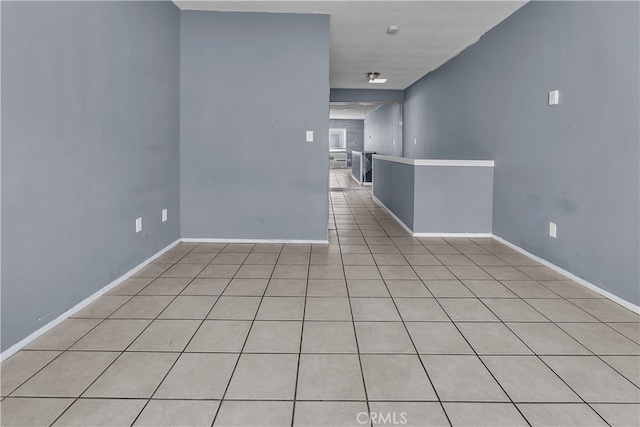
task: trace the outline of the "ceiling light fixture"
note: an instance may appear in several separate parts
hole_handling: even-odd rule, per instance
[[[369,72],[365,74],[368,79],[369,79],[369,83],[376,83],[380,84],[382,83],[386,83],[387,79],[382,78],[378,78],[380,77],[380,73],[378,72]]]
[[[396,25],[392,25],[387,28],[387,33],[393,35],[393,34],[397,34],[399,31],[399,27]]]

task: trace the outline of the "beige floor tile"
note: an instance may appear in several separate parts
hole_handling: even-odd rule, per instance
[[[421,359],[441,401],[472,401],[505,402],[510,400],[476,355],[420,355]]]
[[[269,279],[271,276],[274,269],[274,265],[250,265],[246,264],[241,266],[237,272],[234,277],[241,279],[256,279],[260,278],[265,279]]]
[[[205,264],[209,264],[216,256],[217,253],[205,252],[191,252],[186,255],[177,261],[179,263]]]
[[[216,401],[171,400],[151,400],[144,409],[133,425],[143,427],[172,427],[177,426],[208,427],[212,424],[220,403]]]
[[[151,263],[144,267],[140,270],[133,274],[132,277],[143,278],[156,278],[162,274],[174,264],[172,263]]]
[[[434,255],[428,254],[403,254],[408,263],[413,266],[438,266],[442,264]]]
[[[438,298],[438,301],[453,321],[458,322],[470,322],[474,321],[485,322],[497,321],[499,320],[480,300],[471,298]]]
[[[425,280],[425,285],[433,296],[438,297],[467,297],[471,298],[475,296],[471,291],[458,280]]]
[[[162,277],[156,279],[137,294],[140,295],[163,295],[174,296],[180,294],[192,280],[191,278],[166,278]]]
[[[500,282],[521,298],[561,298],[559,295],[537,282],[529,280],[527,281],[503,281]]]
[[[351,280],[353,279],[360,280],[373,280],[382,278],[379,272],[377,267],[373,266],[344,266],[344,270],[347,280]]]
[[[309,265],[310,261],[310,253],[306,252],[300,252],[298,253],[294,252],[288,253],[284,252],[286,253],[281,253],[277,261],[278,264],[293,265]]]
[[[538,402],[580,402],[580,398],[541,361],[536,356],[483,356],[482,360],[509,396],[515,402],[533,403]]]
[[[502,284],[496,280],[464,280],[463,283],[476,297],[483,298],[517,298],[517,296]]]
[[[270,279],[265,295],[269,297],[274,296],[305,296],[307,285],[307,281],[304,279]]]
[[[603,355],[636,355],[640,354],[640,346],[616,331],[601,323],[559,323],[558,326],[590,350],[596,354]]]
[[[175,264],[164,272],[161,277],[184,278],[195,278],[205,268],[205,264],[179,264]]]
[[[543,356],[542,359],[577,393],[587,402],[602,403],[608,402],[613,403],[640,403],[640,389],[595,356]]]
[[[507,323],[506,325],[537,354],[544,355],[563,354],[572,355],[591,354],[586,348],[557,326],[551,323]]]
[[[470,254],[466,256],[476,264],[480,266],[507,266],[508,264],[506,261],[494,255],[480,254]]]
[[[100,323],[100,319],[77,319],[69,318],[63,322],[25,346],[25,349],[42,350],[66,350],[79,339]]]
[[[352,321],[351,311],[348,298],[333,298],[329,297],[325,298],[308,297],[306,303],[305,320],[323,320],[346,321]]]
[[[482,298],[482,302],[501,320],[504,322],[548,322],[550,321],[524,301],[525,300],[519,299],[491,298]]]
[[[635,342],[640,344],[640,323],[607,323],[607,325],[629,338]]]
[[[130,345],[151,322],[150,320],[116,319],[106,319],[72,346],[71,350],[91,350],[114,351],[122,351]]]
[[[252,253],[280,253],[284,245],[283,244],[269,243],[267,244],[256,244],[252,250]]]
[[[525,255],[519,254],[501,254],[497,257],[503,260],[509,264],[513,266],[539,266],[540,264],[536,261],[529,257]]]
[[[563,278],[559,280],[549,281],[540,281],[541,284],[564,298],[591,298],[600,299],[605,297],[595,292],[576,282]]]
[[[298,377],[297,400],[365,400],[365,396],[358,355],[341,355],[333,354],[329,355],[304,354],[300,355],[300,364]]]
[[[230,279],[207,279],[195,278],[181,293],[181,295],[221,295],[226,287],[230,283]]]
[[[370,401],[431,401],[436,400],[436,395],[418,357],[414,355],[362,355],[361,360],[368,397]]]
[[[409,265],[407,259],[401,254],[374,254],[373,257],[375,259],[375,263],[379,266],[405,266]]]
[[[513,333],[503,323],[486,323],[474,322],[472,323],[457,323],[457,326],[461,332],[474,349],[478,355],[496,355],[501,354],[505,355],[509,354],[513,355],[522,354],[533,354],[531,350]]]
[[[253,323],[250,333],[243,351],[247,353],[299,353],[302,330],[302,321],[258,321]]]
[[[595,299],[570,299],[569,301],[581,308],[585,311],[603,322],[640,322],[640,315],[637,314],[629,310],[610,300],[603,298]]]
[[[150,353],[128,352],[121,355],[83,394],[83,397],[128,398],[149,398],[155,390],[178,357],[177,353]]]
[[[432,402],[371,402],[370,405],[371,414],[370,419],[374,422],[376,426],[396,426],[401,425],[409,427],[449,426],[448,421],[440,403]],[[362,415],[361,420],[366,419]]]
[[[602,359],[620,373],[637,386],[640,387],[640,356],[602,356]]]
[[[475,265],[470,259],[463,255],[459,254],[440,254],[435,256],[442,264],[447,266],[451,265],[455,266],[466,265]]]
[[[0,395],[5,396],[9,394],[53,360],[60,355],[60,351],[23,351],[18,352],[0,364],[0,386],[1,390]]]
[[[331,253],[333,252],[325,253],[311,253],[310,265],[338,265],[342,264],[342,257],[338,249],[337,253]]]
[[[243,321],[205,320],[202,324],[186,348],[186,352],[241,352],[252,323],[251,321]]]
[[[507,403],[444,403],[443,405],[446,412],[453,427],[505,427],[528,426],[526,421],[513,404]]]
[[[341,244],[340,246],[342,254],[350,254],[354,253],[365,254],[374,253],[369,248],[369,246],[365,245]],[[311,264],[314,264],[313,260]],[[397,251],[394,247],[392,248],[396,250]]]
[[[416,351],[402,322],[355,322],[356,335],[358,340],[359,349],[361,353],[383,353],[406,354],[415,354]]]
[[[177,262],[181,260],[186,254],[186,252],[167,252],[152,261],[152,263],[161,263],[172,264]]]
[[[597,322],[597,319],[596,319],[587,313],[564,299],[527,299],[526,301],[538,311],[553,322]]]
[[[347,289],[345,279],[331,279],[327,280],[315,279],[309,279],[307,291],[307,296],[316,297],[324,296],[329,297],[347,297]]]
[[[244,427],[248,426],[261,427],[278,427],[291,425],[293,409],[293,402],[255,401],[224,401],[221,405],[220,409],[215,421],[214,426],[236,427]]]
[[[193,337],[201,322],[198,320],[155,320],[131,345],[127,350],[132,351],[148,351],[171,352],[178,352],[183,351],[188,342]]]
[[[433,266],[430,265],[426,266],[413,266],[414,270],[417,274],[421,280],[425,281],[436,280],[456,280],[456,278],[450,270],[443,266]]]
[[[272,278],[285,279],[307,279],[308,275],[309,266],[305,265],[276,265],[274,270],[272,274]]]
[[[452,265],[447,267],[458,279],[462,280],[466,279],[481,280],[489,280],[493,277],[484,270],[477,266],[468,266]],[[494,268],[500,268],[499,266]]]
[[[559,404],[517,404],[518,407],[528,421],[534,426],[546,427],[551,425],[566,426],[608,426],[598,415],[595,411],[585,404]]]
[[[396,265],[381,265],[377,267],[379,271],[385,281],[390,280],[418,280],[418,277],[414,271],[412,267],[408,266]]]
[[[225,397],[233,400],[248,399],[293,400],[295,391],[298,354],[242,354],[230,383]]]
[[[357,353],[357,349],[353,325],[351,322],[333,322],[325,321],[321,322],[307,321],[304,324],[302,343],[302,353]]]
[[[636,427],[640,426],[640,405],[636,404],[591,404],[591,407],[597,411],[612,427]]]
[[[162,319],[195,319],[202,320],[208,315],[218,298],[217,296],[178,296],[166,307],[158,317]]]
[[[483,266],[482,268],[488,273],[496,280],[511,280],[516,281],[527,280],[531,279],[526,275],[517,269],[513,267],[509,266]]]
[[[350,266],[372,266],[376,265],[376,261],[374,261],[374,257],[369,253],[363,254],[353,254],[345,253],[342,257],[342,264]]]
[[[146,403],[146,400],[140,399],[79,399],[55,422],[54,426],[76,426],[80,427],[91,426],[116,426],[131,425]]]
[[[351,298],[351,307],[353,314],[354,321],[402,321],[392,298]]]
[[[198,278],[221,278],[219,279],[233,278],[241,266],[238,264],[210,264],[202,270],[198,276]]]
[[[350,297],[389,297],[390,295],[384,281],[380,279],[376,280],[364,280],[352,279],[347,281],[347,286]]]
[[[154,398],[185,399],[221,399],[227,386],[239,354],[203,354],[183,353],[169,372],[154,395]]]
[[[421,280],[385,280],[390,293],[394,298],[405,297],[432,297],[431,293]]]
[[[449,317],[441,307],[437,300],[430,298],[396,298],[394,300],[398,310],[402,318],[405,322],[420,321],[449,321]]]
[[[247,259],[248,255],[247,253],[230,253],[226,252],[224,253],[220,253],[210,262],[213,264],[231,265],[238,264],[242,264]]]
[[[32,377],[14,392],[14,396],[39,396],[62,397],[77,397],[113,362],[119,353],[113,352],[74,352],[64,353]]]
[[[236,278],[232,279],[222,295],[227,296],[263,296],[267,287],[269,279],[261,278],[237,278],[237,275]]]
[[[406,326],[413,341],[417,349],[420,354],[474,354],[472,349],[452,322],[407,322]]]
[[[96,318],[103,319],[109,316],[130,300],[133,297],[127,296],[109,296],[103,295],[91,304],[70,316],[72,318]]]
[[[207,317],[208,319],[229,320],[253,320],[257,312],[261,299],[260,297],[229,297],[221,296],[216,302],[213,308]]]
[[[253,252],[245,259],[244,263],[247,264],[270,265],[274,265],[278,261],[279,253],[257,252]]]
[[[73,399],[33,398],[10,398],[2,400],[0,406],[1,422],[2,426],[49,426],[73,403]]]
[[[256,244],[250,243],[231,243],[226,245],[222,251],[222,252],[227,253],[231,252],[234,253],[247,253],[251,252],[254,248]]]
[[[293,425],[303,427],[333,426],[338,427],[357,427],[363,425],[363,421],[366,423],[368,419],[368,410],[366,402],[308,402],[303,401],[296,402],[294,420]]]
[[[109,296],[118,295],[131,296],[135,295],[146,287],[150,283],[155,279],[151,278],[138,278],[132,277],[127,279],[116,287],[105,293],[105,295]]]
[[[168,296],[134,296],[125,304],[110,316],[112,318],[127,318],[152,319],[156,317],[170,304],[174,297]]]
[[[301,297],[265,297],[261,303],[255,320],[302,320],[304,314],[305,298]]]

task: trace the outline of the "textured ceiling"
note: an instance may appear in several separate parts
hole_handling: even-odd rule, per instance
[[[348,1],[299,1],[295,0],[272,1],[173,0],[182,10],[249,11],[257,12],[329,14],[331,18],[330,61],[330,80],[332,88],[405,89],[428,72],[435,69],[475,42],[486,32],[524,5],[527,1],[426,1],[382,1],[370,0]],[[377,70],[388,80],[386,84],[369,84],[364,73]],[[390,35],[385,31],[392,24],[400,27],[399,33]]]

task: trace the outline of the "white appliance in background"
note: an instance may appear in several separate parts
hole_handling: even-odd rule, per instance
[[[329,154],[330,168],[334,169],[335,168],[346,168],[347,166],[347,153],[345,152],[330,152]]]

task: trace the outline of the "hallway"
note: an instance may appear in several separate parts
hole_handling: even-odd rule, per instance
[[[179,244],[114,289],[2,363],[2,425],[226,425],[323,426],[354,425],[460,426],[469,425],[638,425],[640,410],[640,341],[639,316],[493,240],[458,238],[412,238],[372,199],[370,189],[356,187],[347,170],[331,170],[331,186],[344,188],[330,192],[329,245],[287,244]]]

